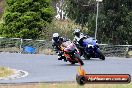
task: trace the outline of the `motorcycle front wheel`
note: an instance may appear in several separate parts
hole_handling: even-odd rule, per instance
[[[82,61],[80,56],[76,53],[75,52],[74,57],[78,62],[79,63],[82,65],[84,65],[83,61]]]
[[[84,53],[83,57],[87,60],[90,60],[91,57],[90,54]]]

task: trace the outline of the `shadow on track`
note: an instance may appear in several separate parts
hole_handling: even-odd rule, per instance
[[[70,64],[59,64],[56,66],[81,66],[78,64],[72,64],[68,63]]]
[[[98,58],[92,58],[88,60],[86,59],[81,59],[84,61],[104,61],[106,60],[102,60]]]

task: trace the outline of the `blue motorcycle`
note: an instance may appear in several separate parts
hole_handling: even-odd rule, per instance
[[[83,45],[84,48],[84,54],[83,55],[85,59],[96,58],[100,58],[101,60],[105,60],[105,57],[101,51],[100,51],[97,40],[92,37],[90,37],[83,39],[82,47]]]

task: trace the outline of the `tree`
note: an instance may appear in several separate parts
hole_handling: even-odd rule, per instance
[[[132,0],[103,0],[103,1],[101,4],[100,2],[99,11],[98,26],[97,39],[102,43],[121,44],[132,44],[132,38],[131,40],[132,30]],[[67,10],[68,16],[77,23],[81,24],[83,26],[81,27],[86,26],[91,32],[89,34],[94,36],[95,26],[96,8],[96,4],[95,0],[67,0],[67,4],[66,2],[67,8],[66,6]],[[83,6],[86,5],[88,6]]]
[[[0,29],[0,34],[5,37],[12,37],[29,38],[34,38],[32,39],[38,38],[38,37],[42,30],[44,30],[47,25],[48,24],[52,21],[54,14],[53,8],[52,8],[51,4],[51,0],[6,0],[6,4],[7,4],[3,17],[4,21],[3,25],[2,23]]]
[[[95,18],[96,8],[96,4],[95,0],[66,0],[66,2],[65,7],[66,5],[66,10],[68,17],[76,22],[76,23],[81,25],[82,29],[85,27],[87,27],[87,31],[86,29],[85,34],[87,34],[91,36],[95,35],[94,34],[95,28]]]
[[[131,40],[132,30],[132,5],[131,7],[132,1],[130,0],[104,0],[103,2],[103,6],[104,6],[102,10],[102,12],[105,16],[107,19],[104,20],[104,19],[101,20],[105,22],[105,25],[102,29],[102,25],[100,25],[101,30],[103,30],[100,32],[104,32],[105,37],[109,38],[110,42],[114,44],[132,44],[132,38]]]
[[[95,13],[95,1],[93,0],[67,0],[66,3],[66,10],[69,18],[71,18],[71,19],[76,21],[74,22],[81,24],[81,25],[85,25],[89,19],[88,17],[92,15],[91,14]]]

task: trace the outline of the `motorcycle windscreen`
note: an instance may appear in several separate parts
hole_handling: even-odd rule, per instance
[[[96,44],[97,40],[91,37],[83,40],[83,45],[86,46],[89,44],[94,45]]]

